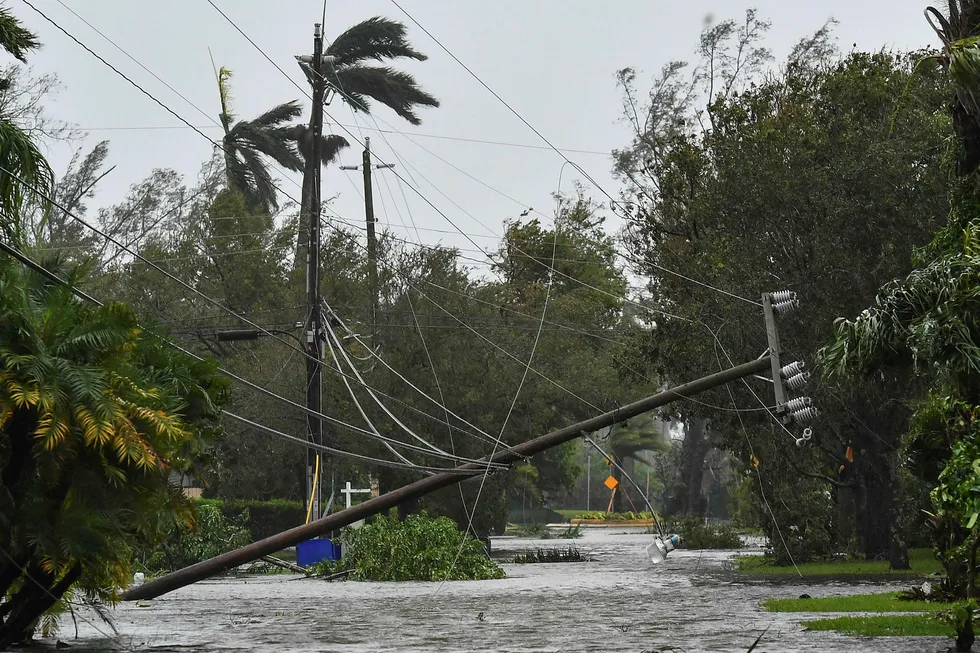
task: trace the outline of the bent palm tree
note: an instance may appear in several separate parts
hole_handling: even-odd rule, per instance
[[[235,121],[235,117],[231,110],[228,83],[232,72],[222,67],[218,74],[218,84],[221,103],[221,112],[219,116],[224,132],[222,143],[228,188],[243,194],[250,210],[270,213],[278,208],[277,192],[264,157],[271,158],[288,170],[297,171],[303,169],[303,161],[299,155],[295,141],[288,134],[288,123],[301,115],[302,110],[298,102],[293,101],[278,105],[254,119]]]
[[[12,241],[19,242],[21,234],[18,217],[24,204],[32,199],[50,194],[54,179],[54,174],[45,158],[31,138],[12,121],[0,114],[0,234]],[[0,7],[0,47],[21,61],[25,61],[27,52],[38,47],[39,43],[34,35],[22,27],[19,22],[7,9]],[[0,79],[0,92],[5,88],[4,80]]]
[[[398,115],[413,125],[421,124],[421,119],[415,114],[418,107],[439,107],[439,101],[420,87],[411,74],[388,67],[367,64],[368,60],[381,61],[403,58],[425,61],[427,56],[417,51],[406,38],[406,27],[402,23],[381,17],[374,17],[353,26],[338,36],[325,50],[325,55],[334,57],[331,69],[323,72],[327,87],[334,90],[356,112],[370,113],[372,99],[390,108]],[[305,235],[309,228],[309,208],[311,188],[304,184],[295,262],[297,269],[305,265]],[[294,133],[299,142],[310,138],[311,128],[303,126]],[[326,165],[332,158],[325,158],[329,148],[323,147],[320,165]],[[307,65],[303,66],[309,82],[313,83],[313,71]],[[305,178],[312,178],[312,162],[308,162]]]

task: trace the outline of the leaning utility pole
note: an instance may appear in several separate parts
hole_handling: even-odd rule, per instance
[[[817,416],[818,412],[808,397],[786,400],[786,389],[795,390],[802,388],[808,379],[801,360],[782,367],[778,358],[779,342],[774,316],[791,310],[798,305],[795,294],[787,290],[763,295],[763,309],[771,346],[757,359],[692,381],[584,421],[576,423],[497,452],[480,463],[466,463],[454,469],[431,475],[357,505],[157,578],[123,593],[121,599],[127,601],[153,598],[244,564],[301,542],[320,536],[440,489],[460,482],[469,476],[489,473],[489,463],[509,465],[526,459],[538,453],[669,404],[746,377],[756,376],[768,368],[774,378],[759,377],[773,383],[777,414],[788,414],[790,423],[805,424]],[[811,436],[812,430],[807,426],[803,436],[797,439],[797,446],[804,446]]]
[[[321,175],[321,144],[323,128],[323,105],[327,82],[322,74],[323,62],[321,24],[315,24],[313,54],[307,63],[305,56],[296,57],[301,64],[308,63],[312,73],[310,77],[313,87],[313,103],[310,123],[311,139],[310,155],[305,163],[304,176],[308,177],[304,186],[310,189],[309,208],[306,283],[308,316],[306,327],[307,373],[307,407],[312,411],[321,413],[323,334],[320,289],[320,246],[321,232],[320,225],[321,203],[320,187]],[[308,448],[306,466],[308,513],[313,520],[320,518],[321,454]],[[308,440],[317,445],[323,444],[321,419],[308,414]]]
[[[367,253],[369,268],[369,277],[372,307],[372,343],[373,347],[378,347],[377,316],[379,301],[379,288],[377,258],[376,219],[374,214],[372,172],[373,169],[388,169],[393,168],[394,164],[372,164],[370,145],[370,137],[365,137],[365,147],[363,153],[361,166],[340,166],[340,170],[363,170],[365,212],[367,235]]]

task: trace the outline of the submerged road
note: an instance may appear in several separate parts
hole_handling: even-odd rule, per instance
[[[744,653],[764,629],[769,629],[756,651],[788,653],[810,651],[945,652],[951,644],[945,638],[848,638],[828,633],[806,632],[798,623],[808,615],[764,612],[757,603],[768,597],[820,596],[900,589],[902,583],[828,583],[805,585],[792,578],[778,582],[748,579],[728,569],[729,553],[676,550],[666,565],[654,568],[644,556],[650,535],[608,529],[589,529],[579,540],[495,540],[494,555],[530,548],[574,545],[584,552],[591,551],[597,561],[589,563],[506,565],[507,580],[445,583],[438,592],[436,583],[330,583],[288,575],[257,576],[216,579],[190,586],[146,603],[123,603],[111,612],[118,637],[90,611],[79,611],[79,639],[75,640],[71,616],[64,616],[60,638],[76,651],[151,651],[155,653],[325,651],[348,653],[438,651],[613,651],[690,653],[728,651]]]

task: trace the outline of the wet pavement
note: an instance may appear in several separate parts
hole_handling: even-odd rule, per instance
[[[763,612],[758,602],[769,597],[826,596],[901,589],[903,583],[887,582],[803,584],[796,578],[773,580],[748,579],[730,570],[730,552],[673,551],[666,565],[654,567],[644,555],[651,536],[636,532],[590,529],[578,540],[494,539],[494,556],[531,548],[573,545],[595,557],[595,562],[579,563],[504,565],[509,578],[491,581],[438,583],[407,583],[327,582],[288,574],[209,580],[142,604],[122,604],[109,612],[118,635],[89,611],[78,611],[78,640],[70,617],[65,616],[60,637],[76,651],[121,650],[192,653],[208,651],[333,651],[351,653],[382,651],[609,651],[658,652],[746,651],[763,631],[768,629],[756,651],[788,653],[808,651],[937,652],[949,650],[949,640],[938,638],[850,638],[822,632],[807,632],[798,623],[811,615]]]

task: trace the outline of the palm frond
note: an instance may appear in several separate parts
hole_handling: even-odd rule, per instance
[[[0,7],[0,48],[2,48],[19,60],[26,63],[26,53],[37,48],[41,45],[33,33],[23,28],[15,16],[6,7]]]
[[[351,66],[368,59],[383,60],[387,59],[406,58],[422,61],[426,60],[427,56],[415,50],[406,38],[407,29],[403,23],[376,16],[351,27],[336,38],[327,49],[325,54],[335,56],[335,65],[339,67]]]
[[[281,104],[265,112],[249,122],[254,125],[261,128],[273,128],[278,127],[302,115],[302,107],[296,100]]]
[[[418,106],[439,107],[439,101],[421,88],[411,74],[388,67],[362,66],[352,66],[328,75],[327,79],[342,91],[349,103],[356,111],[369,112],[370,108],[365,97],[370,97],[386,105],[411,124],[418,125],[422,122],[415,113],[414,109]]]
[[[334,161],[343,149],[349,147],[349,142],[342,136],[330,134],[322,137],[321,142],[321,163],[325,166]]]
[[[17,219],[25,205],[35,202],[42,203],[44,196],[50,196],[54,183],[54,173],[44,156],[29,136],[10,121],[0,118],[0,215],[0,233],[14,242],[21,242],[22,228]],[[31,190],[28,186],[37,187],[38,193]]]
[[[271,129],[256,124],[250,121],[242,121],[235,125],[233,132],[235,139],[239,145],[239,152],[252,151],[271,158],[289,170],[301,170],[304,163],[296,148],[296,144],[278,129]]]
[[[248,170],[252,181],[249,187],[249,192],[245,194],[249,209],[271,213],[278,209],[278,202],[277,189],[260,154],[253,150],[242,150],[242,155],[245,166]]]

